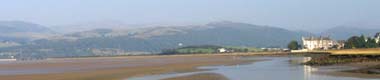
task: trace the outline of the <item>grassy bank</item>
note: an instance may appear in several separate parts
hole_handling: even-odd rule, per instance
[[[314,57],[309,61],[304,64],[308,65],[312,65],[314,66],[316,65],[321,66],[326,65],[343,64],[349,63],[366,62],[379,62],[380,60],[380,55],[321,55],[323,56]]]
[[[294,52],[297,53],[327,53],[333,55],[380,55],[380,48],[362,48],[360,49],[347,49],[331,50],[316,50],[301,52]]]
[[[333,55],[380,55],[380,48],[364,48],[362,49],[351,49],[335,50],[328,50],[327,52],[331,53]]]
[[[318,51],[311,51],[314,52],[321,52],[328,53],[330,54],[314,57],[313,56],[312,60],[304,64],[311,65],[325,65],[342,64],[348,63],[363,62],[376,62],[380,61],[380,48],[366,48],[364,49],[348,49],[336,50]]]

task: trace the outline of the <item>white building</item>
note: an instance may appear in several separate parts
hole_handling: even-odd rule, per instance
[[[375,38],[376,43],[379,43],[380,39],[380,32],[378,33],[376,33]]]
[[[224,48],[219,48],[218,51],[220,53],[226,53],[228,51]]]
[[[336,42],[328,37],[305,37],[307,38],[303,37],[302,36],[302,41],[304,49],[311,50],[321,49],[326,50],[333,47],[336,43]]]

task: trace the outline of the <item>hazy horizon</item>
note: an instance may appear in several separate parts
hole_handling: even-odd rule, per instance
[[[35,0],[10,0],[1,2],[0,13],[1,11],[0,20],[14,20],[31,22],[49,26],[68,25],[99,22],[112,23],[122,23],[130,25],[141,25],[164,24],[184,25],[197,24],[204,24],[209,22],[222,21],[227,21],[240,22],[261,25],[266,25],[289,29],[292,30],[302,30],[314,32],[318,32],[330,28],[338,26],[351,26],[370,27],[379,26],[380,19],[378,19],[380,16],[380,11],[376,9],[380,6],[378,0],[294,0],[284,0],[280,1],[272,0],[218,0],[168,0],[162,1],[140,0],[114,0],[110,1],[98,0],[67,0],[57,1]]]

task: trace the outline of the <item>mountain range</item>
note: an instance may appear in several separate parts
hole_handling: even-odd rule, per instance
[[[0,33],[8,35],[8,37],[15,37],[7,34],[14,33],[25,34],[34,33],[36,37],[39,35],[45,37],[34,38],[27,38],[27,42],[22,45],[14,47],[0,48],[0,53],[18,52],[18,54],[28,54],[33,53],[40,55],[45,55],[51,57],[89,56],[118,55],[122,55],[131,53],[142,52],[156,53],[162,50],[175,48],[184,46],[201,45],[239,46],[252,47],[281,47],[285,48],[288,43],[292,40],[298,40],[303,36],[316,35],[305,31],[293,31],[277,27],[265,26],[242,23],[223,21],[225,22],[215,22],[203,25],[179,26],[165,26],[149,27],[130,29],[111,29],[103,28],[62,34],[58,34],[48,28],[35,24],[24,22],[10,22],[13,24],[18,24],[16,25],[1,27],[0,29],[5,31]],[[348,27],[336,27],[323,32],[322,35],[328,34],[335,39],[346,39],[350,36],[364,34],[371,34],[380,31],[379,29],[364,29]],[[5,25],[11,23],[2,22],[0,25]],[[0,40],[6,40],[7,38],[0,37]],[[18,37],[13,40],[17,42]]]

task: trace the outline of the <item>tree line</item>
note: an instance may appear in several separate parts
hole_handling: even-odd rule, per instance
[[[188,46],[182,47],[171,49],[167,49],[163,50],[160,54],[164,55],[181,54],[208,54],[225,53],[241,52],[245,53],[246,52],[260,52],[264,50],[256,48],[250,47],[242,47],[228,46],[224,46],[208,45],[195,45],[193,46]],[[223,49],[227,51],[225,52],[220,52],[219,49]]]
[[[376,48],[380,47],[380,43],[375,40],[379,38],[379,36],[380,32],[376,34],[373,38],[371,37],[367,37],[363,35],[359,36],[353,36],[348,39],[345,43],[345,48],[348,49],[364,48]]]
[[[359,36],[353,36],[351,37],[347,40],[345,42],[344,48],[347,49],[365,48],[379,48],[380,46],[380,42],[378,41],[380,38],[380,32],[379,32],[377,33],[376,33],[374,37],[367,37],[363,35]],[[288,45],[288,48],[291,50],[296,50],[301,49],[302,46],[296,41],[295,40],[291,41]]]

